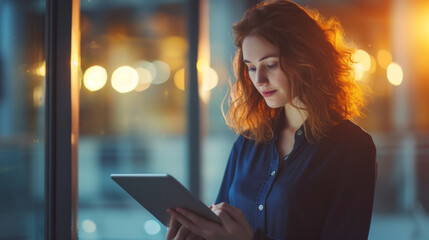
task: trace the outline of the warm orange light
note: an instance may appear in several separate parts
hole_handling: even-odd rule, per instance
[[[377,56],[377,60],[381,68],[382,67],[383,69],[387,69],[388,65],[392,62],[392,55],[386,50],[382,49],[378,51]]]
[[[168,37],[164,39],[160,42],[160,59],[168,63],[172,69],[176,69],[185,64],[188,45],[187,41],[183,37],[173,36],[172,37]]]
[[[422,40],[426,42],[426,43],[429,42],[429,5],[422,9],[417,13],[418,24],[417,22],[418,29],[418,33],[419,32],[422,39]]]
[[[111,83],[113,88],[120,93],[124,93],[129,92],[136,88],[138,81],[139,77],[138,73],[135,69],[128,66],[122,66],[118,68],[113,72],[112,77]]]
[[[362,80],[364,73],[364,68],[362,64],[360,63],[354,63],[353,66],[353,68],[355,76],[355,80],[360,81],[358,80]]]
[[[44,100],[45,90],[43,86],[38,86],[33,89],[33,103],[35,107],[42,107],[44,103]]]
[[[46,63],[45,61],[39,65],[34,71],[34,72],[37,76],[44,77],[46,76]]]
[[[182,68],[177,71],[176,72],[174,76],[174,82],[176,87],[181,90],[185,90],[185,70],[186,69]]]
[[[371,66],[368,72],[371,73],[375,73],[377,68],[377,66],[376,59],[371,55],[370,54]]]
[[[389,82],[393,85],[398,86],[402,83],[403,77],[403,72],[401,67],[399,64],[392,62],[387,68],[387,77]]]
[[[204,58],[202,58],[198,60],[197,63],[197,69],[198,71],[202,71],[204,68],[209,67],[210,64],[208,60]]]
[[[92,91],[96,91],[104,87],[107,81],[107,72],[103,67],[96,65],[89,68],[85,71],[83,79],[84,85],[88,90]]]
[[[370,56],[365,50],[359,49],[354,53],[352,58],[355,63],[356,61],[356,64],[361,64],[362,66],[362,70],[365,71],[369,71],[371,67],[371,60]]]
[[[215,70],[209,67],[201,67],[201,70],[198,70],[199,88],[200,90],[205,91],[209,91],[217,86],[218,82],[218,76]],[[185,90],[185,69],[183,68],[177,71],[174,76],[174,82],[177,88],[181,90]]]

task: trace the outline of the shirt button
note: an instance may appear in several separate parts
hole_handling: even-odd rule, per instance
[[[298,130],[297,133],[298,137],[299,136],[303,134],[303,131],[302,130]]]
[[[258,209],[262,211],[264,208],[264,206],[262,204],[258,206]]]
[[[276,173],[276,171],[272,171],[271,174],[271,176],[274,176]]]

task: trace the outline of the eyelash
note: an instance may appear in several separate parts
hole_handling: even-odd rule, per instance
[[[256,69],[256,67],[248,67],[248,70],[249,72],[257,70]]]
[[[277,66],[277,63],[275,63],[271,64],[265,65],[265,69],[266,68],[268,69],[273,68]],[[249,72],[257,70],[256,69],[256,67],[248,67],[248,70]]]

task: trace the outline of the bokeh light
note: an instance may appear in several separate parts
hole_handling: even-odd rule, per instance
[[[185,70],[186,69],[182,68],[177,71],[176,72],[174,76],[174,82],[176,87],[181,90],[185,90]]]
[[[87,219],[82,222],[82,228],[85,232],[89,233],[93,233],[95,232],[97,228],[95,223],[91,220]]]
[[[134,66],[137,70],[139,68],[143,68],[149,71],[151,75],[152,79],[152,80],[156,78],[157,74],[157,70],[153,63],[146,61],[142,60],[135,63],[134,62]]]
[[[374,57],[371,55],[370,54],[371,66],[368,72],[372,74],[376,72],[377,67],[377,63],[375,57]]]
[[[403,72],[401,67],[399,64],[392,62],[387,68],[387,77],[389,82],[393,85],[398,86],[402,83],[403,77]]]
[[[186,55],[188,47],[188,43],[186,39],[182,37],[174,36],[170,37],[168,37],[161,40],[160,43],[160,54],[159,59],[163,61],[167,62],[172,69],[176,69],[182,66],[186,63]]]
[[[43,107],[44,102],[45,90],[44,86],[42,85],[40,86],[36,86],[33,90],[33,103],[35,107]]]
[[[158,61],[151,62],[153,63],[153,64],[156,69],[156,75],[153,79],[152,83],[155,84],[161,84],[165,82],[169,79],[170,75],[170,69],[169,65],[164,62],[158,60]]]
[[[107,81],[107,72],[103,67],[96,65],[89,68],[85,71],[83,79],[84,83],[84,85],[88,90],[92,91],[96,91],[104,87]]]
[[[217,86],[218,82],[218,76],[215,70],[209,67],[201,67],[198,71],[199,84],[199,88],[203,91],[209,91]],[[174,76],[174,82],[176,87],[181,90],[185,90],[185,70],[186,69],[182,68],[177,71],[176,72]]]
[[[118,68],[113,72],[112,77],[111,83],[113,88],[120,93],[124,93],[129,92],[136,88],[137,85],[139,80],[139,76],[137,70],[131,67],[127,66],[122,66]]]
[[[365,50],[359,49],[354,53],[352,58],[356,65],[357,64],[361,64],[362,66],[362,70],[365,71],[369,71],[371,67],[371,60],[370,56]]]
[[[204,68],[209,67],[209,61],[207,59],[203,58],[202,58],[198,60],[197,63],[197,69],[198,71],[202,71],[203,69]]]
[[[387,69],[387,68],[392,61],[392,55],[386,50],[382,49],[378,51],[377,55],[377,59],[378,63],[383,69]]]
[[[39,76],[40,77],[45,77],[46,75],[46,63],[45,61],[39,65],[34,71],[35,75]]]
[[[159,233],[161,229],[161,227],[159,223],[154,220],[147,220],[149,221],[145,221],[143,225],[145,232],[149,234],[150,235],[155,235]]]
[[[218,82],[218,76],[215,70],[209,67],[203,67],[199,72],[199,77],[201,80],[201,89],[204,91],[208,91],[212,89],[217,86]]]
[[[423,6],[415,13],[416,23],[416,29],[419,34],[421,41],[426,42],[426,44],[429,40],[429,2],[425,5],[427,6]]]
[[[150,72],[147,69],[138,67],[140,68],[136,68],[139,78],[138,83],[135,89],[135,91],[143,91],[149,88],[152,82],[152,76]]]
[[[360,80],[363,78],[364,72],[364,68],[362,64],[360,63],[354,63],[353,66],[353,68],[355,76],[355,80],[359,81]]]

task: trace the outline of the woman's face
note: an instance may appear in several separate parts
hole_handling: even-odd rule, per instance
[[[255,87],[264,98],[268,106],[272,108],[284,107],[288,103],[287,90],[287,77],[280,67],[279,49],[263,38],[258,35],[252,34],[244,38],[242,45],[243,61],[247,66],[250,78]]]

